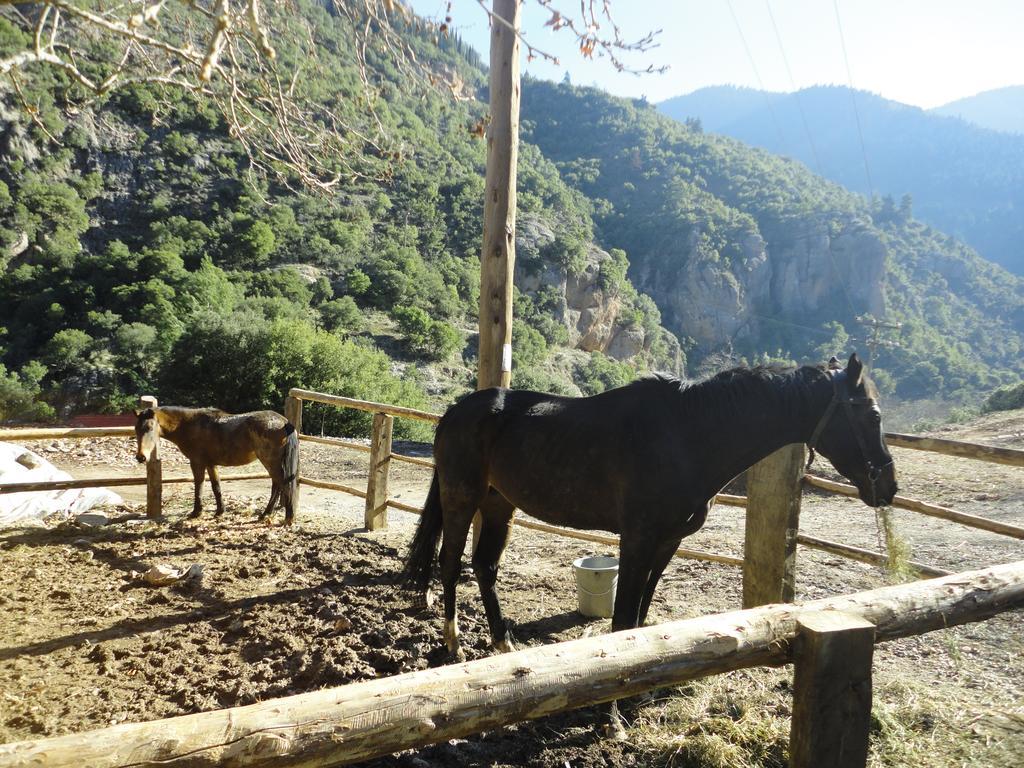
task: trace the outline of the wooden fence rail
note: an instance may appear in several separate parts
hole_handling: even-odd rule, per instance
[[[391,416],[410,418],[436,424],[440,420],[441,416],[437,414],[410,408],[362,400],[296,388],[292,388],[289,392],[289,396],[303,401],[317,402],[342,407],[346,407],[374,413],[384,413]]]
[[[0,484],[0,494],[5,494],[25,492],[52,491],[98,487],[121,487],[141,485],[147,485],[148,481],[146,477],[108,477],[76,480],[56,481],[47,481]],[[265,473],[247,473],[243,474],[223,474],[219,475],[221,482],[249,480],[270,479],[269,475]],[[192,476],[182,477],[161,478],[163,484],[191,484],[195,481]]]
[[[0,441],[19,441],[57,439],[77,439],[107,437],[135,437],[134,427],[123,426],[125,427],[70,427],[48,428],[0,428]]]
[[[795,539],[798,544],[880,567],[889,567],[891,564],[888,556],[877,552],[804,534],[797,534]],[[909,568],[921,575],[930,577],[950,575],[951,571],[909,560],[905,562]]]
[[[106,768],[232,765],[241,768],[346,764],[430,744],[737,669],[791,663],[799,623],[817,615],[837,613],[874,624],[876,643],[983,619],[1024,604],[1024,561],[955,575],[793,605],[772,605],[537,647],[469,662],[322,690],[246,706],[45,739],[0,745],[0,768],[25,768],[29,766]],[[809,723],[793,723],[805,734]],[[813,718],[816,706],[802,707]]]
[[[305,442],[328,445],[356,451],[369,453],[371,449],[369,445],[365,445],[361,443],[340,438],[301,434],[299,438],[301,442]]]
[[[891,506],[958,523],[965,526],[1024,540],[1024,528],[994,520],[956,511],[948,508],[896,495]],[[808,485],[846,496],[856,497],[859,493],[854,486],[811,475],[805,475],[804,480]]]
[[[968,458],[1014,466],[1024,467],[1024,450],[990,446],[968,442],[893,433],[885,433],[886,441],[889,446],[932,452],[964,458]]]

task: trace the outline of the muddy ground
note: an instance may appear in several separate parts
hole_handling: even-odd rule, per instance
[[[265,503],[268,482],[224,483],[228,512],[216,520],[208,487],[205,516],[196,523],[183,519],[191,506],[190,486],[166,486],[164,522],[140,519],[144,489],[123,489],[127,502],[104,528],[83,528],[72,524],[17,527],[0,531],[0,742],[17,741],[239,705],[445,663],[439,606],[424,613],[391,584],[417,518],[391,511],[388,531],[362,533],[362,500],[305,486],[295,528],[257,525],[252,517]],[[876,706],[895,705],[895,684],[941,704],[909,726],[929,749],[899,755],[883,742],[884,721],[877,723],[872,765],[1003,767],[1010,755],[1024,755],[1024,614],[1017,611],[980,623],[876,647]],[[677,747],[668,755],[637,728],[625,743],[606,742],[595,733],[596,712],[588,709],[376,761],[373,766],[544,766],[704,765]],[[520,644],[551,643],[606,631],[609,622],[578,615],[570,562],[586,554],[615,554],[600,547],[518,529],[506,553],[498,583],[504,609]],[[912,451],[895,451],[902,494],[1024,526],[1024,470]],[[896,527],[917,560],[954,571],[1023,559],[1021,542],[910,513],[893,511]],[[740,605],[741,573],[734,567],[676,559],[667,569],[650,614],[658,622],[735,609]],[[806,492],[802,531],[877,550],[880,536],[874,513],[856,501]],[[798,555],[798,600],[879,587],[894,578],[875,568],[804,548]],[[83,443],[61,440],[26,445],[78,477],[139,473],[129,441],[111,438]],[[303,475],[356,484],[366,476],[366,455],[306,444],[303,448]],[[716,506],[703,529],[684,543],[691,547],[740,556],[743,536],[743,510]],[[1024,412],[990,416],[941,435],[1024,448]],[[461,635],[468,659],[489,654],[487,625],[474,583],[460,585]],[[429,472],[401,463],[392,471],[392,496],[416,505],[425,493]],[[198,562],[204,566],[203,578],[174,586],[148,587],[140,575],[159,562],[182,568]],[[772,705],[784,724],[789,695],[785,670],[768,679],[779,689]],[[761,757],[739,757],[728,765],[784,765],[779,748]],[[188,474],[184,460],[165,442],[165,475]],[[644,704],[626,707],[630,719],[644,720]],[[742,706],[726,712],[743,725]],[[736,681],[761,679],[754,673],[738,673]],[[819,458],[816,472],[832,469]]]

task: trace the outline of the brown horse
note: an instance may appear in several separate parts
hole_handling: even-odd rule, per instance
[[[272,411],[258,411],[234,415],[214,408],[190,408],[167,406],[138,411],[135,429],[137,440],[137,459],[141,464],[150,458],[160,435],[174,443],[189,460],[194,478],[194,505],[190,517],[198,517],[201,512],[201,491],[204,473],[208,474],[216,501],[218,517],[224,509],[216,466],[240,466],[258,459],[270,474],[272,484],[270,500],[260,519],[268,518],[279,498],[285,509],[285,525],[293,523],[293,506],[298,474],[298,436],[294,426],[281,415]]]

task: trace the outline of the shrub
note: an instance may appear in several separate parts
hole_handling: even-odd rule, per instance
[[[322,323],[325,329],[332,332],[359,332],[364,325],[362,313],[351,296],[344,296],[340,298],[326,302],[318,307]]]
[[[269,320],[248,307],[225,317],[209,311],[196,316],[177,341],[161,376],[161,399],[186,405],[215,406],[234,412],[263,409],[280,410],[290,387],[303,387],[362,399],[417,408],[427,408],[427,398],[412,376],[398,377],[391,372],[391,360],[381,352],[370,350],[325,331],[317,330],[303,319],[284,317]],[[372,415],[353,410],[332,408],[315,422],[335,434],[366,436]],[[418,439],[429,437],[429,427],[406,419],[396,422],[395,436]]]
[[[632,366],[618,362],[598,352],[593,352],[585,365],[576,367],[576,382],[584,394],[591,395],[613,388],[626,385],[635,378],[636,374]]]
[[[1018,383],[1020,384],[1003,387],[992,392],[982,405],[982,412],[986,413],[1024,408],[1024,382]]]
[[[450,356],[462,346],[462,335],[447,322],[432,320],[425,311],[415,306],[410,307],[398,306],[393,311],[393,315],[410,348],[415,352],[435,360],[442,360]]]

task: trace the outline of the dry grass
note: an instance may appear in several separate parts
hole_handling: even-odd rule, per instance
[[[950,768],[956,767],[999,768],[1024,764],[1024,707],[1008,711],[992,705],[983,710],[968,710],[960,707],[955,687],[928,686],[903,679],[884,679],[876,682],[876,692],[872,715],[872,748],[868,763],[871,768]]]
[[[785,768],[788,757],[789,720],[791,702],[790,673],[778,670],[745,670],[697,681],[665,693],[664,697],[640,707],[630,733],[631,739],[648,759],[647,765],[662,765],[677,768],[744,768],[758,766]]]
[[[630,737],[645,765],[678,768],[783,768],[787,765],[792,693],[792,670],[744,670],[695,682],[663,693],[660,697],[636,707]],[[971,711],[958,708],[955,688],[937,688],[876,675],[869,761],[870,768],[1002,768],[1024,764],[1024,708]]]
[[[890,507],[884,506],[876,509],[876,523],[879,529],[880,546],[883,546],[887,557],[886,570],[894,580],[901,582],[909,581],[918,578],[916,571],[910,566],[911,554],[911,548],[909,543],[898,534],[893,521]]]

